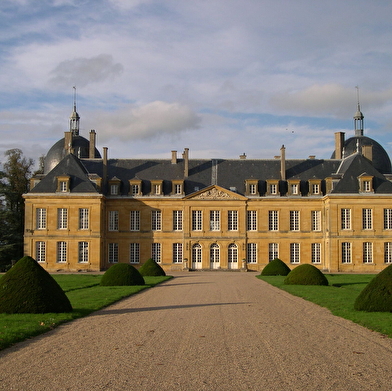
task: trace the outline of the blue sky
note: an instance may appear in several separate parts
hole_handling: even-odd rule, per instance
[[[392,52],[392,1],[330,0],[191,0],[1,0],[0,5],[0,135],[0,161],[4,160],[4,151],[20,147],[26,156],[38,160],[67,130],[73,103],[73,86],[77,87],[77,108],[81,118],[81,134],[87,138],[90,129],[96,129],[98,148],[109,147],[109,157],[134,158],[147,157],[170,158],[170,151],[190,148],[190,158],[236,158],[244,152],[250,158],[271,158],[279,153],[281,145],[286,145],[286,158],[305,158],[310,155],[329,159],[334,148],[334,132],[345,131],[347,138],[353,135],[353,116],[356,110],[358,85],[362,112],[365,116],[365,134],[378,140],[392,156],[392,82],[391,78]]]

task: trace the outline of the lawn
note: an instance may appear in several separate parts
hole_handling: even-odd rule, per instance
[[[76,275],[72,274],[66,275],[52,275],[66,293],[73,307],[73,312],[69,313],[25,314],[0,314],[0,350],[5,348],[15,343],[40,334],[52,329],[65,322],[88,315],[89,314],[124,298],[156,285],[171,278],[170,276],[162,277],[144,277],[146,284],[145,286],[99,286],[102,275]]]
[[[367,312],[354,310],[354,301],[362,290],[375,275],[355,274],[325,274],[329,282],[329,286],[284,285],[283,281],[286,278],[282,276],[256,276],[268,283],[292,294],[303,298],[314,303],[327,308],[335,315],[352,321],[372,330],[377,331],[392,338],[392,313],[378,312]]]

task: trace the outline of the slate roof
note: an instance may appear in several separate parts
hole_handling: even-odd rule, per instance
[[[128,195],[130,191],[129,180],[138,179],[142,181],[142,194],[150,194],[152,180],[163,180],[163,195],[172,194],[172,180],[184,180],[184,192],[188,195],[211,185],[217,185],[240,194],[245,194],[245,180],[257,180],[259,193],[263,196],[266,190],[266,180],[280,180],[281,159],[188,159],[188,176],[184,179],[184,171],[185,163],[184,159],[179,159],[173,164],[170,159],[109,159],[107,166],[107,179],[121,180],[120,195]],[[286,172],[286,180],[300,180],[300,192],[306,196],[308,192],[308,180],[313,179],[321,180],[322,192],[325,192],[325,179],[330,177],[339,178],[339,182],[334,188],[333,193],[359,193],[358,177],[365,173],[374,177],[373,185],[375,193],[392,193],[392,183],[373,166],[371,162],[359,153],[355,153],[343,160],[333,159],[289,159],[285,160]],[[97,189],[90,179],[94,177],[103,177],[103,159],[80,159],[71,154],[65,157],[41,182],[32,189],[32,193],[46,193],[57,192],[57,176],[66,175],[71,176],[71,193],[98,193]],[[287,194],[287,183],[281,181],[281,194]]]
[[[62,176],[70,176],[70,192],[73,193],[98,193],[98,192],[94,184],[89,180],[88,173],[80,160],[72,154],[68,154],[63,160],[40,181],[29,193],[56,193],[58,184],[57,177]]]

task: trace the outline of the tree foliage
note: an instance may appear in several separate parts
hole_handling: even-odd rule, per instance
[[[25,158],[21,150],[16,148],[5,152],[6,160],[0,173],[0,217],[1,221],[0,228],[0,266],[10,264],[12,260],[20,259],[23,255],[24,208],[24,203],[23,194],[27,192],[32,168],[34,160]]]

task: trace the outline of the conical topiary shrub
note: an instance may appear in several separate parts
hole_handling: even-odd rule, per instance
[[[361,292],[354,303],[354,307],[356,310],[372,312],[378,311],[383,312],[392,312],[392,265],[390,265],[373,278]]]
[[[278,258],[276,258],[270,262],[265,266],[260,275],[265,276],[273,276],[277,275],[286,276],[290,273],[291,269],[281,260]]]
[[[284,284],[293,285],[323,285],[328,286],[328,280],[321,271],[314,266],[310,264],[303,264],[293,269],[287,276],[284,281]]]
[[[151,258],[150,257],[139,269],[139,271],[142,276],[166,276],[165,272],[160,265],[159,265]]]
[[[143,277],[135,267],[129,264],[123,263],[117,263],[110,267],[103,275],[101,280],[100,285],[105,286],[113,286],[136,285],[146,285]]]
[[[45,270],[31,257],[25,256],[18,261],[0,280],[0,313],[51,313],[72,312],[72,307],[68,298],[62,289],[49,273]]]

